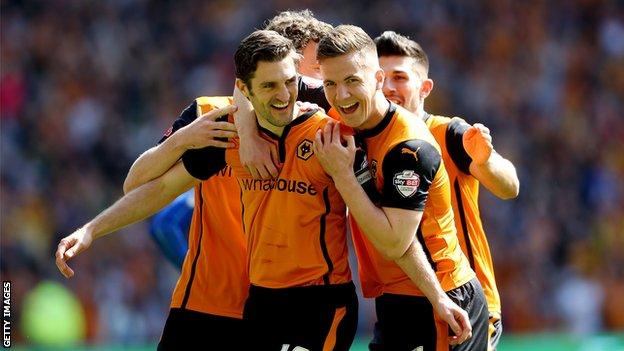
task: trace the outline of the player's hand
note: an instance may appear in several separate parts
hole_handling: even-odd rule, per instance
[[[325,115],[326,111],[315,103],[308,102],[296,101],[296,103],[299,109],[299,114],[302,114],[313,110],[317,110],[322,112]]]
[[[314,143],[314,151],[325,172],[335,179],[337,176],[349,174],[353,174],[353,165],[356,151],[355,140],[352,135],[341,135],[340,123],[330,120],[322,129],[317,131]],[[343,140],[347,142],[345,147]]]
[[[228,105],[226,107],[210,111],[205,114],[201,115],[188,125],[182,128],[177,132],[179,140],[183,143],[186,149],[197,149],[211,146],[223,148],[231,148],[236,145],[230,139],[237,137],[236,128],[234,124],[226,121],[215,121],[220,117],[230,114],[236,111],[237,107],[234,105]],[[227,139],[227,141],[221,140],[215,138]],[[198,108],[198,114],[200,113]]]
[[[468,129],[465,132],[462,140],[464,148],[467,153],[477,165],[485,164],[488,161],[493,150],[492,139],[489,129],[482,124],[476,123]]]
[[[246,168],[253,178],[258,179],[273,179],[278,177],[281,165],[279,159],[277,147],[273,144],[256,134],[252,134],[245,138],[240,138],[239,155],[241,164]]]
[[[91,246],[93,239],[92,233],[85,228],[87,227],[82,227],[60,241],[55,254],[56,264],[60,272],[67,278],[73,277],[74,271],[67,265],[67,261],[71,259]]]
[[[438,316],[446,322],[454,333],[454,335],[449,335],[448,341],[450,345],[457,345],[462,343],[469,339],[472,335],[472,329],[467,312],[453,302],[450,298],[447,297],[433,306]]]

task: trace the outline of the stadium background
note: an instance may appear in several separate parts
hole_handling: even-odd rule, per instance
[[[482,122],[491,128],[496,149],[515,163],[521,180],[521,195],[514,201],[501,202],[484,191],[481,198],[482,214],[490,242],[503,303],[504,335],[501,350],[553,348],[604,350],[624,349],[624,78],[624,7],[623,2],[591,0],[518,1],[498,0],[476,2],[387,0],[331,1],[327,0],[205,1],[154,1],[132,0],[90,1],[1,1],[0,129],[1,133],[1,278],[12,282],[12,342],[16,345],[33,345],[42,340],[82,339],[86,345],[153,346],[160,335],[177,273],[158,252],[147,234],[146,221],[97,241],[88,252],[71,262],[77,273],[73,280],[63,280],[52,259],[57,242],[122,195],[122,181],[134,158],[157,141],[183,107],[198,95],[230,95],[232,86],[234,49],[241,38],[281,10],[310,8],[319,19],[333,24],[350,23],[362,26],[372,37],[384,30],[394,30],[418,40],[429,54],[435,87],[425,106],[430,113],[462,116],[471,122]],[[362,302],[362,325],[371,325],[370,304]],[[365,341],[370,331],[362,326],[360,340]],[[607,332],[610,337],[585,338]]]

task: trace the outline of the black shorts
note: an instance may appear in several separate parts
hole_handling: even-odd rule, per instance
[[[298,346],[312,351],[331,350],[340,351],[349,349],[354,339],[357,326],[358,300],[353,283],[345,284],[301,287],[280,289],[273,289],[251,286],[244,310],[244,318],[248,323],[250,334],[250,349],[256,350],[269,351],[291,350]]]
[[[210,350],[240,350],[245,349],[246,345],[244,343],[245,338],[240,336],[246,335],[245,322],[241,319],[221,316],[210,314],[179,308],[172,308],[166,321],[162,335],[158,346],[158,350],[189,350],[193,349]]]
[[[376,311],[378,320],[375,326],[375,334],[369,346],[370,351],[412,351],[421,346],[423,350],[449,350],[447,340],[448,334],[452,332],[446,323],[434,315],[433,308],[428,299],[424,297],[390,294],[384,294],[376,299]],[[486,351],[488,346],[488,315],[487,304],[480,284],[476,278],[463,285],[446,293],[450,298],[468,313],[472,327],[472,337],[462,344],[450,348],[455,351]]]

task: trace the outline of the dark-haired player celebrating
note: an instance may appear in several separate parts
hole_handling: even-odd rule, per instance
[[[433,89],[433,81],[428,77],[429,61],[425,52],[417,42],[391,31],[387,31],[374,39],[380,64],[385,73],[383,92],[386,98],[412,112],[426,123],[440,147],[445,166],[451,183],[451,196],[456,227],[461,246],[477,276],[483,288],[488,305],[489,315],[489,348],[495,350],[502,332],[501,313],[501,303],[496,284],[491,254],[484,229],[481,221],[478,200],[480,183],[502,200],[516,197],[519,191],[519,181],[513,164],[504,158],[494,150],[489,130],[481,124],[469,125],[462,119],[431,115],[425,112],[423,103]]]

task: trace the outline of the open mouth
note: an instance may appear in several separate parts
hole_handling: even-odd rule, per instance
[[[286,111],[290,105],[289,102],[281,102],[279,103],[274,103],[270,105],[273,109],[275,109],[279,111]]]
[[[387,97],[388,100],[394,103],[402,106],[403,103],[402,99],[398,98],[399,97],[389,96],[391,97]]]
[[[346,105],[341,106],[339,107],[342,113],[345,114],[350,114],[356,111],[359,106],[359,104],[358,102],[354,102],[354,103]]]

